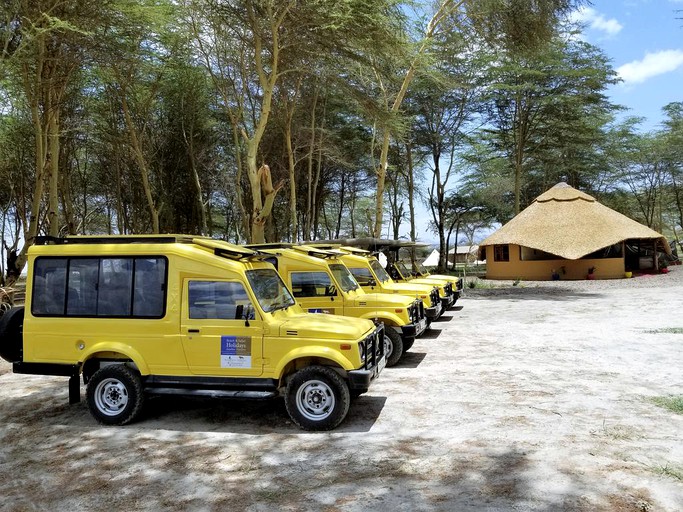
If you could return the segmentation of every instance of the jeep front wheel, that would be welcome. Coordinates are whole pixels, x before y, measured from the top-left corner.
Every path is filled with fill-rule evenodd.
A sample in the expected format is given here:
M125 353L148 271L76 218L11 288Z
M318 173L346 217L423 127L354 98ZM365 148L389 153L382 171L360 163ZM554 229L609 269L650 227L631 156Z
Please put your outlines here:
M387 362L387 366L390 367L396 365L404 353L403 342L400 334L391 327L387 326L384 332L384 345Z
M122 364L116 364L103 367L96 371L88 382L87 391L87 401L91 414L101 423L108 425L125 425L135 420L141 412L144 400L144 395L139 375L132 369Z
M321 366L310 366L300 370L292 376L287 385L285 401L287 411L292 420L303 429L314 431L333 429L343 421L347 414L350 402L350 393L347 385L343 378L336 372L329 368Z

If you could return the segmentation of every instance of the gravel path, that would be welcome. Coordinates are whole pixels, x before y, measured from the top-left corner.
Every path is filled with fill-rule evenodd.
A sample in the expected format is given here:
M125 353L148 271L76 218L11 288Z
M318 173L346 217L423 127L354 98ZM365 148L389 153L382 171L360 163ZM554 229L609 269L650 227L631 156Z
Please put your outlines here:
M84 403L68 406L66 379L6 373L0 377L0 510L120 510L371 511L479 511L680 512L683 501L683 416L652 403L654 398L683 394L683 320L683 267L673 267L670 274L611 281L497 283L502 287L472 290L417 343L399 365L385 370L368 395L354 401L346 421L332 433L305 433L290 424L281 402L228 402L169 399L152 401L142 421L123 428L106 428L94 423Z

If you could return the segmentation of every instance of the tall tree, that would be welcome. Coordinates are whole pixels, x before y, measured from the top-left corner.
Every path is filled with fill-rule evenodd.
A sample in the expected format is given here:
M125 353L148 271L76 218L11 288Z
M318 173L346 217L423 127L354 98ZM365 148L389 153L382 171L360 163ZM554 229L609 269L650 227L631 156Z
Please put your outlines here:
M507 160L514 183L514 213L518 213L534 197L561 179L567 180L571 177L580 182L582 173L588 173L595 152L591 150L615 107L608 102L605 93L607 87L616 82L615 74L604 55L599 49L584 42L572 40L566 41L556 38L552 43L530 55L500 54L486 73L486 100L489 126L485 127L485 138L494 152Z
M38 233L43 221L41 209L45 192L47 196L47 206L45 218L49 234L55 236L59 233L60 221L59 217L60 147L62 112L66 94L78 70L87 63L97 39L96 34L114 18L113 0L105 0L101 2L46 0L16 0L4 4L0 13L2 41L2 71L13 80L22 84L22 92L30 111L34 133L34 165L35 177L29 215L23 229L24 245L14 263L13 272L20 271L26 263L27 251Z

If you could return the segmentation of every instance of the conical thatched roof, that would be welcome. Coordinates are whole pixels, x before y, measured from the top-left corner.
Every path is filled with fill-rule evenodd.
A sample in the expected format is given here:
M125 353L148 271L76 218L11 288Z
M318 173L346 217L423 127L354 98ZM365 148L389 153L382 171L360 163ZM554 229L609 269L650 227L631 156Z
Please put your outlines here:
M559 183L541 195L530 205L497 231L480 243L480 247L495 244L514 244L540 250L567 259L574 260L601 249L628 239L644 239L661 240L663 251L668 249L666 239L659 233L601 204L594 198L564 183Z

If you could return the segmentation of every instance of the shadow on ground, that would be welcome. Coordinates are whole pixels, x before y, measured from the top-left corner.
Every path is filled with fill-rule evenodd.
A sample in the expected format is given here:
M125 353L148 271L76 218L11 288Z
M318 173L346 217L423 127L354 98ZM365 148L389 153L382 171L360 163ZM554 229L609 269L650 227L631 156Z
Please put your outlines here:
M407 351L401 358L397 364L388 369L390 372L392 368L417 368L424 359L426 357L426 353Z
M418 339L437 339L442 332L442 329L436 329L433 327L431 327L423 333Z
M153 431L159 428L175 431L194 432L216 432L257 435L306 433L290 420L282 398L263 400L215 399L174 396L146 397L143 411L138 421L131 425L122 427L110 427L113 432L119 430L123 436L128 428ZM81 390L81 402L69 406L66 380L62 386L59 382L50 383L39 390L20 397L7 398L0 402L0 432L8 423L25 425L31 430L64 426L82 433L103 428L90 414L85 399L85 389ZM340 428L347 432L369 432L383 409L386 397L372 396L372 386L368 395L364 395L353 401L346 419Z

